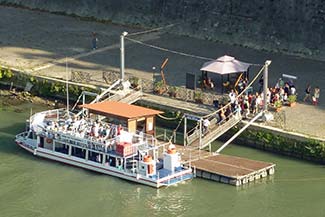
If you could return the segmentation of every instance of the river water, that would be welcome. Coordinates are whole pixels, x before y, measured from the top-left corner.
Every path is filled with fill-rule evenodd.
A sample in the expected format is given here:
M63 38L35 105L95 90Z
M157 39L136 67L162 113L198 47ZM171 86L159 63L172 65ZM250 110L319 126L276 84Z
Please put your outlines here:
M23 130L25 125L24 123L30 112L31 104L27 104L18 106L23 112L14 111L18 107L9 107L1 108L0 115L0 217L22 216L27 217L38 217L42 216L55 217L69 217L122 216L220 216L229 217L233 216L250 217L287 217L291 216L314 217L325 217L325 167L272 154L249 148L232 145L226 148L224 153L277 163L275 176L241 187L236 187L209 181L197 178L180 185L167 188L157 189L119 179L36 157L18 147L14 142L14 135ZM33 111L44 108L34 106Z

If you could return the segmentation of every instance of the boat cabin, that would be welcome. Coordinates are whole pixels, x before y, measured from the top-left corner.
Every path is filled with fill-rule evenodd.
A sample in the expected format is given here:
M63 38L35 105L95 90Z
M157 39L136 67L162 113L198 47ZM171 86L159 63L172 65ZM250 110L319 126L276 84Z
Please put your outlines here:
M123 123L127 128L129 132L134 133L137 131L141 131L147 134L154 135L155 131L155 117L157 114L161 114L164 112L157 110L151 109L143 107L120 102L112 101L105 101L91 104L87 104L81 105L81 107L88 110L88 112L94 114L102 116L106 118L113 119L118 123Z

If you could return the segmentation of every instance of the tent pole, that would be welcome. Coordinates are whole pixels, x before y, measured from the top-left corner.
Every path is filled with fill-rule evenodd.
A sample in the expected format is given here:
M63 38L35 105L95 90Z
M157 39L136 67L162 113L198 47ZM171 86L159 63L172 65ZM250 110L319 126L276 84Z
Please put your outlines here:
M223 80L223 75L221 75L221 93L222 95L224 91Z

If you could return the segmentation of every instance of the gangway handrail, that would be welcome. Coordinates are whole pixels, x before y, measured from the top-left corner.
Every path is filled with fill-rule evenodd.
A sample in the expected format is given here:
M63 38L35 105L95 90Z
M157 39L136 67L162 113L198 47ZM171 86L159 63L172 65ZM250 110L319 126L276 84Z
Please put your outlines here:
M80 100L83 95L93 96L97 97L98 95L99 94L87 91L82 91L82 92L79 96L77 100L71 110L72 111L75 109L78 104Z
M222 125L218 127L213 131L211 132L206 136L202 138L202 145L200 148L202 149L209 145L209 143L210 143L216 139L217 137L222 136L219 134L222 134L230 129L239 122L241 121L241 117L239 117L235 115L234 114L231 118Z
M131 92L132 93L128 95L120 100L122 102L124 102L130 104L138 100L143 95L142 90L134 90Z
M116 81L104 91L99 95L98 94L94 100L89 103L92 104L99 101L100 99L110 91L116 86L121 83L121 79L119 79ZM79 111L76 115L76 116L80 116L83 112L83 110Z
M218 120L214 117L212 118L210 126L208 127L209 129L209 133L206 135L202 135L202 143L205 144L205 143L216 135L223 131L226 131L223 129L233 127L233 125L238 123L241 119L241 116L236 115L238 114L231 113L228 117L227 115L228 120L224 119L223 121L219 122L216 121ZM190 145L197 139L198 139L200 135L198 126L195 126L197 127L191 129L187 134L187 144ZM214 128L215 125L219 125L218 127L212 130L210 129ZM206 145L204 145L200 148L203 148L207 146L207 143ZM191 135L190 133L191 131Z
M116 86L121 83L121 79L119 79L116 81L109 87L99 95L92 101L91 102L90 104L92 104L98 101L106 94Z
M217 155L218 154L227 146L237 137L248 127L259 118L261 117L264 112L265 111L263 111L258 114L252 119L242 128L234 135L225 143L213 154Z

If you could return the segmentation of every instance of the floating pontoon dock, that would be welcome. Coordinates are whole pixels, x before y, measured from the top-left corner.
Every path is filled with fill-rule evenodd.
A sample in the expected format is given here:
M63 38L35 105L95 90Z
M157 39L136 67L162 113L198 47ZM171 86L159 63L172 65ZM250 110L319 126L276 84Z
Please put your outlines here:
M212 155L209 151L193 149L189 147L185 147L181 145L176 145L177 148L181 154L183 162L191 162L191 166L196 174L196 177L202 178L233 185L238 186L252 182L261 178L264 178L275 173L275 164L267 162L252 160L240 157L233 156L220 154L216 155Z
M233 185L238 186L242 185L267 176L274 174L274 170L275 164L265 162L257 161L239 157L224 155L218 154L220 155L211 156L197 160L192 162L192 166L196 172L196 177L199 177L215 181Z

